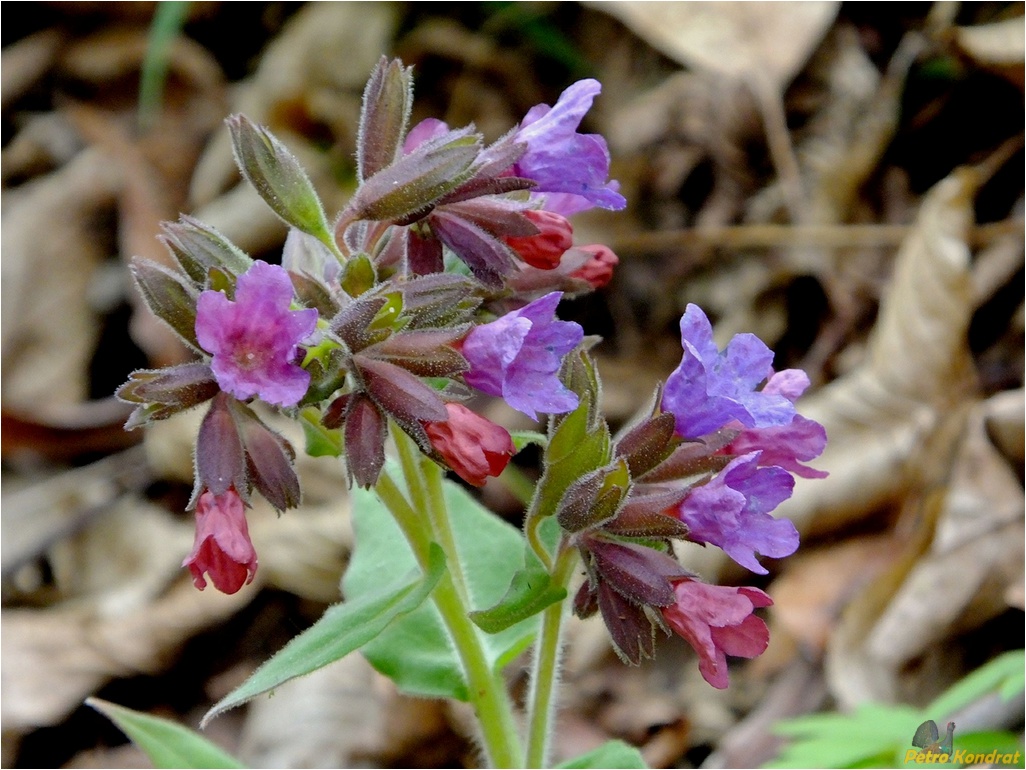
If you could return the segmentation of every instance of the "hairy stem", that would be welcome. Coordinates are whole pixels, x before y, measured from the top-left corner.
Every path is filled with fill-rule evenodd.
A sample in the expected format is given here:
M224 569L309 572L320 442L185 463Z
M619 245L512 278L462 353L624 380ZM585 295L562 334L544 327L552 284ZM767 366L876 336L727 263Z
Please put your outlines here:
M536 644L531 674L530 709L526 767L547 767L549 747L559 675L562 625L567 602L562 601L551 605L543 611L541 629ZM564 547L559 553L553 574L553 583L566 587L577 561L577 550Z
M418 448L402 430L392 425L392 436L397 446L410 500L405 499L384 471L378 483L378 491L408 538L419 561L425 562L431 541L437 542L445 552L447 569L432 595L460 659L467 681L469 699L480 723L482 742L492 767L523 767L523 754L512 704L501 676L492 670L478 631L469 618L470 610L462 569L445 502L440 470L432 461L418 462ZM394 499L394 493L403 499L401 503Z

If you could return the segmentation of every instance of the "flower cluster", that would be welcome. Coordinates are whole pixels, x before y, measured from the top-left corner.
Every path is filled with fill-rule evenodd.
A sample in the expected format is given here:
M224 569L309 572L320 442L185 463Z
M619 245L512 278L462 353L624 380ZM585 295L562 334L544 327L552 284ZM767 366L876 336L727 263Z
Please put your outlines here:
M209 578L220 591L232 593L253 580L258 560L248 534L245 511L255 489L280 512L300 504L294 448L257 415L254 400L304 424L321 442L307 450L342 456L351 484L374 488L383 472L390 426L408 436L424 455L476 487L503 472L516 450L510 433L463 405L476 393L497 397L534 420L549 414L549 449L527 527L554 515L562 529L561 553L581 552L587 577L574 602L579 615L600 612L621 655L633 663L652 653L655 628L677 632L699 652L703 676L717 688L727 685L726 655L753 657L765 648L769 634L752 610L771 604L768 596L755 588L726 588L703 583L672 556L673 538L716 546L753 572L766 573L757 556L783 557L798 547L795 527L769 513L792 492L793 475L821 475L803 464L821 453L826 439L821 426L798 415L793 404L809 383L800 371L773 372L771 351L752 335L738 335L722 353L713 343L711 324L699 308L689 305L681 321L684 358L648 415L614 441L597 409L598 387L580 325L556 317L560 299L604 287L612 278L618 257L602 244L575 245L570 215L591 208L621 209L627 204L609 175L610 157L604 138L578 130L601 87L588 79L568 87L553 105L536 105L510 133L488 146L472 126L455 129L433 118L408 127L413 73L399 62L381 59L365 89L356 157L359 187L331 225L304 171L276 137L239 115L228 121L239 169L290 228L280 266L253 260L215 230L189 217L165 225L163 237L177 269L138 259L132 267L148 306L198 354L195 363L135 372L117 395L136 406L127 427L135 428L207 402L195 453L196 546L184 562L200 589Z

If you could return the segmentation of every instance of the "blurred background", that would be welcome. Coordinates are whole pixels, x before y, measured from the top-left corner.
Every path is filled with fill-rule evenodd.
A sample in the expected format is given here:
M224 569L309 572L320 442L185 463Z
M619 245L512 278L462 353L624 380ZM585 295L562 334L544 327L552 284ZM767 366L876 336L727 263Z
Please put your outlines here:
M261 564L255 583L232 596L196 591L180 564L192 544L191 448L200 416L189 412L143 433L121 430L129 410L110 396L133 369L184 361L189 354L141 307L126 266L133 255L167 263L157 224L186 212L214 226L254 257L278 262L286 229L236 173L223 119L235 111L269 127L303 161L330 213L341 206L354 186L353 150L363 83L383 52L415 66L415 121L432 115L459 126L471 121L492 141L578 78L596 77L604 88L584 126L607 137L628 210L576 218L577 243L608 243L622 260L612 283L596 295L564 304L561 314L605 339L596 350L605 386L603 407L614 428L630 419L680 360L678 319L689 301L707 310L721 346L736 332L753 331L777 352L776 368L802 367L814 382L800 409L827 427L826 480L801 481L782 509L804 535L801 550L756 582L697 546L682 556L707 579L759 585L772 594L770 649L733 669L731 689L717 692L701 680L691 651L677 639L661 640L656 660L628 670L613 655L600 621L573 622L554 754L559 762L615 737L637 745L652 767L760 766L787 745L773 728L781 720L818 712L854 713L866 704L923 706L995 657L1024 647L1024 349L1023 98L1026 39L1022 3L388 3L42 3L3 6L2 74L2 762L5 767L134 767L148 761L82 700L92 694L195 727L204 712L335 601L353 542L342 468L331 458L300 460L306 503L281 518L258 503L249 517ZM472 765L476 756L462 708L403 696L357 654L213 721L205 734L254 767L438 767ZM982 693L953 715L960 730L1002 730L1021 743L1024 699L1015 687L1009 700ZM522 510L500 480L482 490L488 505L515 524ZM508 427L527 427L496 406L490 416ZM528 476L536 458L519 457Z

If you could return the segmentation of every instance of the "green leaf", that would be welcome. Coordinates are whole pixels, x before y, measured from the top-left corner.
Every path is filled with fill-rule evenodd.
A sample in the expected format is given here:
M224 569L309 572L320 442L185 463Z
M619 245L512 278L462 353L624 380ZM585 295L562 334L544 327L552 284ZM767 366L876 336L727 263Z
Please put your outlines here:
M245 766L202 736L181 725L168 720L141 713L97 698L89 698L84 702L108 718L145 752L156 768L240 768Z
M320 414L316 408L308 407L300 411L300 423L303 429L306 443L306 453L312 457L326 456L337 457L341 455L342 449L341 431L337 429L328 429L320 422Z
M413 695L468 699L466 679L435 605L428 603L396 622L363 648L362 652L377 670L393 679L402 690ZM481 608L493 607L503 597L515 574L523 565L523 540L520 532L485 508L459 486L447 481L444 485L445 498L472 605ZM343 582L345 594L353 599L372 591L391 575L411 568L416 563L403 535L384 506L371 491L354 489L352 495L357 547ZM536 633L538 618L533 616L493 635L480 634L486 657L497 672L525 649Z
M620 768L628 769L648 767L639 751L635 747L618 740L612 740L585 754L557 765L557 768Z
M243 175L274 212L286 223L315 237L331 249L335 246L322 205L306 173L298 161L286 147L266 129L253 123L245 115L235 114L227 119L236 161Z
M1012 650L1001 655L971 673L950 687L924 710L925 714L936 715L935 719L943 719L994 691L1009 692L1013 695L1023 690L1024 672L1026 665L1026 650Z
M854 714L848 715L832 713L807 716L781 722L774 727L775 733L796 738L778 757L763 766L775 768L828 767L852 767L880 757L891 757L898 750L909 745L917 727L922 720L921 712L908 706L883 706L871 703L861 705Z
M305 675L342 658L376 637L398 618L415 610L422 605L444 573L445 557L440 547L432 543L428 574L403 581L397 588L392 580L382 581L388 588L369 592L329 608L315 624L295 638L250 676L246 682L216 704L204 717L202 724L222 713L299 676Z
M494 634L539 613L550 605L562 600L568 595L565 587L554 584L549 573L530 549L525 547L525 557L527 565L514 574L507 592L497 604L486 610L472 612L469 617L476 625L487 633Z

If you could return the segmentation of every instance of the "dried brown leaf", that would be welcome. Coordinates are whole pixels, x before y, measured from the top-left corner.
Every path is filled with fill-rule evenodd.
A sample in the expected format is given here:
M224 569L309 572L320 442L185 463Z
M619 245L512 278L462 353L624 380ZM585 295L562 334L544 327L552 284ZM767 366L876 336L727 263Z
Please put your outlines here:
M840 4L833 1L756 3L736 2L699 3L658 3L612 2L596 3L591 6L620 19L650 44L685 65L744 79L754 76L767 79L779 93L796 75L833 21Z

